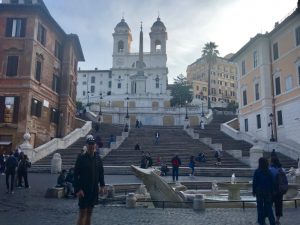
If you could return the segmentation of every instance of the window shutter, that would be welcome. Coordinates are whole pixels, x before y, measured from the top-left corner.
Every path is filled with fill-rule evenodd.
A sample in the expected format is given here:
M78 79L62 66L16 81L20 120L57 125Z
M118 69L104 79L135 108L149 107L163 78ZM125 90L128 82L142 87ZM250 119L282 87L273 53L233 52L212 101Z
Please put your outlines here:
M26 19L21 19L21 32L20 36L23 37L27 36L26 35Z
M9 18L7 19L6 28L6 37L11 37L12 35L12 29L13 19Z
M5 102L5 97L4 96L0 96L0 123L3 123L4 121L4 116Z
M36 115L37 117L41 117L42 109L42 102L38 101L37 106L37 110Z
M18 116L19 110L20 98L21 97L18 96L14 97L14 104L13 119L13 123L18 123Z

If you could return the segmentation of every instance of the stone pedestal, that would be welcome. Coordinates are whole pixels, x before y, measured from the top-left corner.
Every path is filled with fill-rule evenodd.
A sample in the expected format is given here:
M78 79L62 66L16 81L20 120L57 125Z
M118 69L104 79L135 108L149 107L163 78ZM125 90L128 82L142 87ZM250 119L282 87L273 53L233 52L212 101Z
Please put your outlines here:
M258 162L259 158L263 157L263 147L258 145L253 146L250 150L250 167L253 168L257 168L258 166Z
M204 211L205 209L205 202L204 195L200 194L196 194L194 199L193 202L193 209L196 211Z
M184 129L186 129L190 128L190 124L189 119L185 119L184 122Z
M53 156L53 157L51 161L51 173L60 173L61 171L62 162L61 155L59 153L55 153Z
M128 195L126 197L126 207L129 208L135 208L136 206L136 200L137 200L134 193L128 193Z
M32 161L34 157L33 146L29 143L31 136L28 130L27 130L23 137L24 138L24 142L19 146L21 150L24 154L28 156L29 160Z

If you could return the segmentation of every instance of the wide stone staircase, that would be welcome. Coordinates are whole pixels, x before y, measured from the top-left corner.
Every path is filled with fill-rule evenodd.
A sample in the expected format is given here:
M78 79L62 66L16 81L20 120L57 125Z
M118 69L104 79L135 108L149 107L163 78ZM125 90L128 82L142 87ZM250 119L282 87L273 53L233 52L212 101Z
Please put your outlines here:
M135 165L139 166L143 152L147 153L149 152L153 161L153 166L160 166L157 159L160 157L162 161L166 162L169 167L171 167L171 159L177 154L181 159L182 163L182 167L180 170L180 175L187 175L191 171L188 167L190 156L197 156L201 151L206 155L207 161L203 163L196 162L196 175L209 176L229 176L236 168L240 168L244 176L245 175L249 175L249 171L248 166L233 157L225 152L222 158L222 166L218 168L215 166L216 160L214 157L214 151L208 146L202 143L198 140L190 138L182 128L183 127L175 126L166 127L156 126L144 126L141 128L132 128L128 137L121 145L118 149L115 149L108 154L103 160L106 169L106 173L113 174L113 173L124 174L130 173L129 165ZM155 145L155 133L157 130L160 134L160 140L158 145ZM134 146L138 143L142 150L134 150ZM119 170L121 166L124 170Z
M51 158L52 160L54 154L58 152L61 156L62 160L62 168L67 169L68 169L75 166L74 165L78 155L81 151L83 147L86 143L85 144L86 138L84 137L79 139L73 144L66 149L60 149L33 164L30 170L30 171L35 172L46 172L50 171L51 167ZM103 147L108 147L108 144L111 133L115 136L121 136L122 130L123 132L123 127L122 125L118 125L106 124L102 123L99 127L98 133L94 131L96 130L91 131L91 133L95 138L98 134L100 136L102 141L104 145ZM93 128L94 126L96 124L93 124Z
M195 133L199 133L199 138L206 138L208 137L212 139L212 143L220 143L222 144L222 148L224 152L231 150L241 150L242 152L242 156L245 157L249 156L250 150L252 146L252 145L245 141L240 140L236 140L224 133L220 130L220 126L221 124L229 121L235 118L237 116L231 115L220 115L214 114L212 122L210 124L206 125L204 130L201 130L199 126L195 127L194 128ZM294 160L282 154L278 153L277 154L284 168L296 167L298 163ZM264 157L269 158L270 158L270 152L264 152Z

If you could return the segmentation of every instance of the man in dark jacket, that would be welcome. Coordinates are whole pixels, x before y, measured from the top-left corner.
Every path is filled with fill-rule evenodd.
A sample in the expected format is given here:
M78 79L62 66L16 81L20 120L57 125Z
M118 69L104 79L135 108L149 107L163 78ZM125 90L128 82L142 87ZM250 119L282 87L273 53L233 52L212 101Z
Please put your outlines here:
M84 154L78 157L75 165L74 176L74 182L75 192L79 200L78 204L80 209L78 221L77 225L90 225L92 212L94 206L98 200L98 193L104 194L105 190L104 174L103 165L101 158L95 154L96 144L94 139L91 135L87 140L87 152ZM100 184L100 190L99 187L99 182Z
M16 167L17 167L18 163L17 159L14 157L13 152L10 152L10 156L7 159L5 163L6 171L5 169L6 179L7 193L13 194L14 183ZM9 185L9 177L11 178L10 181L10 187Z

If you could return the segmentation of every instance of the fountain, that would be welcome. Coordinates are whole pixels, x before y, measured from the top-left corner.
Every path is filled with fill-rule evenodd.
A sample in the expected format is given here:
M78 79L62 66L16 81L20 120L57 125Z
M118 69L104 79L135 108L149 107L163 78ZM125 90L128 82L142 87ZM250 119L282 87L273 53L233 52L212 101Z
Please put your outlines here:
M246 207L251 207L255 206L255 202L256 198L252 196L251 192L252 182L237 182L235 174L231 175L230 182L222 182L218 183L214 180L212 183L211 190L187 190L187 188L179 183L172 184L168 184L160 175L160 171L156 169L151 168L147 169L142 169L136 166L131 165L131 167L135 175L141 179L145 185L153 201L155 206L159 204L154 201L163 201L168 202L164 207L191 207L191 205L184 202L194 202L195 197L201 194L206 202L218 202L217 204L213 204L213 207L233 207L240 206L239 202L235 203L234 201L239 201L241 200L250 201L254 201L252 202L246 203ZM287 193L287 198L293 198L298 194L298 190L296 188L290 189L291 186L289 184L289 190L291 194ZM241 190L244 190L243 195L241 195ZM229 204L226 202L233 201Z

